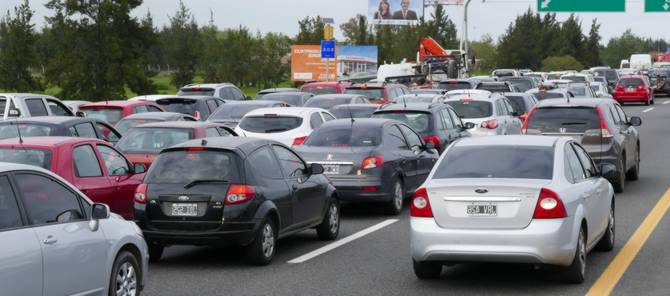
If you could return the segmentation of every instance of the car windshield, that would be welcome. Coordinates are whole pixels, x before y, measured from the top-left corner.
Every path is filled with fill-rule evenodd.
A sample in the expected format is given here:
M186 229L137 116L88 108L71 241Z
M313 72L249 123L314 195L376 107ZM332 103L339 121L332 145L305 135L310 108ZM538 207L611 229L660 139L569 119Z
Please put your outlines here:
M378 129L362 128L353 128L348 125L347 126L327 127L315 130L307 139L304 144L305 146L328 147L373 147L378 146L381 142L381 133Z
M668 72L670 72L669 70L660 68L662 69L653 69L648 72L648 76L652 78L663 77L668 77Z
M528 119L528 130L536 130L542 133L583 133L588 130L595 130L600 129L600 122L598 114L595 108L591 107L582 107L578 108L572 107L553 107L549 108L542 108L536 109Z
M635 88L639 86L643 85L643 81L641 79L635 78L628 78L626 79L621 79L619 83L622 87L627 88Z
M13 138L19 137L19 132L22 137L52 136L54 129L50 126L34 123L27 123L5 122L0 123L0 139L4 139Z
M562 93L558 92L535 92L531 94L533 94L537 100L554 99L566 98L564 97L566 96Z
M213 96L215 91L214 89L210 88L183 88L176 94L179 96Z
M351 98L347 97L343 98L313 98L309 100L305 103L304 107L309 107L326 109L327 110L333 107L338 105L347 104L351 102Z
M384 89L378 88L369 88L365 89L353 88L347 88L344 93L347 94L355 94L362 95L371 100L375 100L379 99L384 98Z
M295 106L302 106L302 95L290 95L278 93L279 94L263 95L262 100L274 101L279 102L284 102L290 105ZM258 96L255 100L259 100Z
M335 108L330 110L331 114L338 118L370 118L374 112L378 108Z
M125 118L127 119L123 119L116 124L115 128L119 133L123 134L131 128L139 125L148 123L159 122L163 121L164 120L154 119L131 119Z
M48 170L51 166L51 152L47 150L27 148L16 148L12 149L8 148L0 148L0 162L5 162L23 164L37 166Z
M461 100L457 101L448 101L445 103L452 107L457 114L462 118L481 118L490 117L492 114L492 103L487 101L465 100Z
M237 160L237 156L232 152L207 150L203 151L187 151L180 150L161 153L154 162L147 173L145 182L151 184L159 183L182 184L186 185L196 180L217 180L226 181L232 183L240 182L239 172Z
M306 87L301 91L311 93L315 95L326 94L336 94L338 93L337 88L333 87Z
M441 82L438 84L438 88L441 89L448 91L457 90L467 89L471 89L473 87L467 82Z
M190 115L194 115L197 110L198 112L197 105L197 100L189 99L161 99L156 102L163 107L166 111L180 113Z
M477 89L490 91L490 92L494 93L499 92L497 93L507 92L511 92L512 90L505 84L480 84L477 88Z
M460 146L449 149L435 172L434 178L439 179L470 178L501 178L524 179L552 179L554 162L554 147L516 146L500 146L492 145L490 146Z
M520 96L506 96L506 97L512 106L514 111L517 112L524 113L529 111L529 108L527 108L526 102L524 97Z
M380 118L396 120L400 121L405 123L418 132L425 132L431 130L431 120L432 116L430 113L418 112L404 111L402 112L390 111L388 112L382 112L373 114L372 118Z
M125 153L157 153L165 148L188 141L190 139L194 137L191 129L179 128L151 128L139 127L130 129L121 139L117 144L116 148Z
M302 117L288 116L279 116L270 114L263 116L249 116L242 119L239 126L243 130L255 133L276 133L283 132L295 129L301 126L303 121Z
M234 103L228 103L230 104L225 104L218 108L207 120L213 121L218 120L238 120L251 111L262 108L267 107L262 105L256 104Z
M96 119L104 121L110 124L114 125L120 121L122 117L123 112L121 108L116 108L94 107L86 107L80 109L85 112L87 117Z

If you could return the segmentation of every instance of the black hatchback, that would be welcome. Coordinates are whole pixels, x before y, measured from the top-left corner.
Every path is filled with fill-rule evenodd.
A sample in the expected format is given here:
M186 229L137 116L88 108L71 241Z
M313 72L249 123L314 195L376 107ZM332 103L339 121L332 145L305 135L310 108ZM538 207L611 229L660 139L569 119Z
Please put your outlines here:
M277 239L314 227L320 239L334 240L339 234L339 207L335 188L323 174L323 166L317 164L307 165L294 151L275 141L247 138L206 138L185 142L162 151L147 173L143 183L137 188L134 207L136 223L142 229L150 250L150 260L155 261L159 259L166 245L225 245L229 244L245 246L248 257L253 264L262 265L269 264L275 253Z

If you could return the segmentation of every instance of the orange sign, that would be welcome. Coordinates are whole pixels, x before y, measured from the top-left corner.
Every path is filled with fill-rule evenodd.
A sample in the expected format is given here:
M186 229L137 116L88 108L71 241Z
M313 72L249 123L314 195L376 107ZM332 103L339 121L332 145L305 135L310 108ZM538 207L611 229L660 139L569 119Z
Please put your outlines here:
M320 45L293 45L291 48L291 78L293 82L320 81L336 81L337 73L337 63L335 59L321 59L321 50Z

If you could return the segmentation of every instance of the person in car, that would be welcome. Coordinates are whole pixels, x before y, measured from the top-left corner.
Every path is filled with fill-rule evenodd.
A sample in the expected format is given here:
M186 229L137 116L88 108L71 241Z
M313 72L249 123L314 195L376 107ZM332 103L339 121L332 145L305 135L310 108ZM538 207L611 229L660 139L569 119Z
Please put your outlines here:
M374 15L374 19L380 19L378 20L387 19L391 19L392 17L390 10L390 5L388 1L389 0L381 0L379 4L378 10Z
M396 11L393 15L393 19L404 20L417 20L418 18L416 12L412 10L409 10L410 2L410 0L401 0L401 10Z

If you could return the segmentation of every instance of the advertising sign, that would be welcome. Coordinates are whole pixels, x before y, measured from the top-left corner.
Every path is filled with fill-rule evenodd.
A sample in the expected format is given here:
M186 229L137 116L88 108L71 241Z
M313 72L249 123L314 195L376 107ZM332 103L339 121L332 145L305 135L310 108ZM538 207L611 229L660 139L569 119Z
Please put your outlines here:
M335 59L321 59L321 45L293 45L291 48L291 77L293 82L322 81L335 81L336 79L337 68Z
M378 50L377 46L337 46L337 72L339 76L344 78L354 76L358 74L373 74L377 72L378 62Z
M423 15L423 0L368 0L368 19L372 24L385 25L405 25L416 24Z

